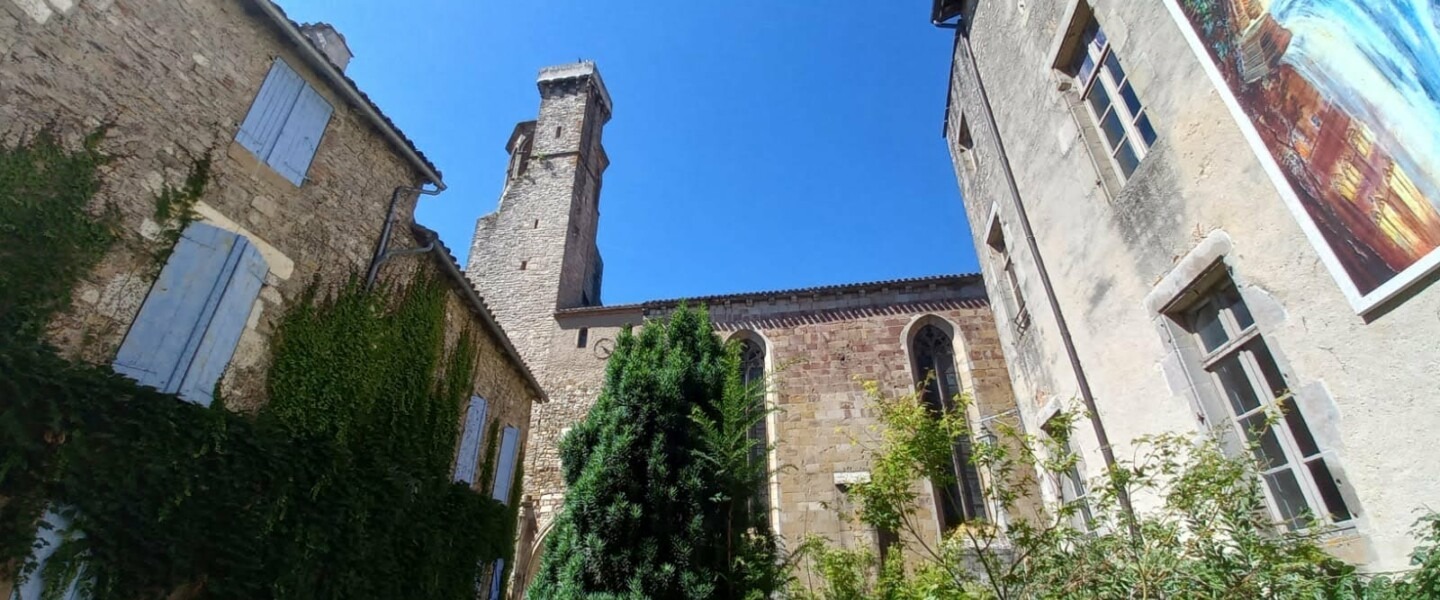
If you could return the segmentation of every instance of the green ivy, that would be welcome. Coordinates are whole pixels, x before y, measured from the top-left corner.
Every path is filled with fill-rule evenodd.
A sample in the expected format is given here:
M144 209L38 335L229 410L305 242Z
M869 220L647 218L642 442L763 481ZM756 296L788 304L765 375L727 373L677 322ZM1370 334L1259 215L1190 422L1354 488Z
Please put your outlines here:
M486 447L479 480L482 485L493 480L494 475L494 471L500 433L500 421L497 419L490 422L486 436Z
M156 197L155 221L162 227L160 249L155 256L156 269L163 267L186 227L199 216L194 212L194 206L203 196L209 181L212 158L207 155L193 164L184 184L179 189L166 184Z
M98 186L94 169L103 162L91 139L80 152L67 152L44 134L30 144L0 152L0 229L47 251L8 245L0 251L0 449L0 564L0 578L26 575L35 566L25 564L40 516L47 506L71 518L71 533L46 568L48 592L57 592L77 573L88 596L99 600L161 598L180 588L203 598L471 598L483 566L511 552L516 511L449 479L462 403L469 395L476 365L475 336L467 330L447 345L444 317L446 286L429 277L367 293L354 278L328 295L315 286L289 308L274 337L268 406L253 416L228 411L219 401L208 409L139 385L102 366L67 361L42 342L40 333L53 312L63 307L75 282L100 258L111 236L107 223L84 212Z
M73 285L97 263L116 238L113 228L116 218L112 208L97 218L89 213L89 205L101 185L95 171L109 160L97 148L105 132L102 128L86 138L78 152L65 149L51 131L42 131L27 143L0 150L0 238L5 242L0 247L0 330L18 332L33 337L43 330L50 316L68 306Z

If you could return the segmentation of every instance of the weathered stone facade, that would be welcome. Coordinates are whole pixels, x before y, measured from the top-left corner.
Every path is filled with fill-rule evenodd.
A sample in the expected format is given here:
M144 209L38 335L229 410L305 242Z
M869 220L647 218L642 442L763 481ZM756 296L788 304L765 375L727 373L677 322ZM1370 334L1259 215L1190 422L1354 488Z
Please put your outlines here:
M433 233L411 229L417 195L411 189L442 182L437 171L334 65L318 61L299 30L267 0L144 1L131 0L0 0L0 134L6 144L17 144L47 126L71 147L103 125L106 134L98 149L112 158L100 171L102 186L92 208L116 210L120 241L75 291L73 307L51 324L51 341L71 356L98 363L111 363L163 265L166 223L156 223L156 198L166 186L180 188L191 169L207 155L211 160L209 185L194 207L196 220L242 236L258 249L269 270L233 357L220 383L228 407L253 411L264 404L270 338L283 313L313 283L327 290L367 272L381 235L393 193L399 193L389 249L415 248L433 242ZM450 282L455 291L447 301L448 344L467 326L476 333L478 361L474 391L490 400L490 418L519 427L523 449L532 404L544 395L507 337L444 248L436 242L433 253L394 257L378 272L381 280L406 278L422 271ZM301 186L290 182L235 140L239 128L276 59L281 59L334 109ZM486 493L489 481L476 483Z
M1277 190L1164 1L1072 0L1060 2L966 3L953 64L947 135L991 297L996 299L1000 338L1028 430L1034 431L1060 406L1081 398L1036 261L1042 257L1116 455L1131 456L1137 437L1163 432L1200 432L1202 407L1217 394L1213 379L1187 355L1191 336L1169 310L1217 264L1234 280L1333 473L1339 492L1356 517L1327 541L1337 555L1371 570L1401 569L1414 542L1406 535L1418 509L1440 492L1430 439L1440 421L1428 400L1440 382L1437 368L1440 296L1425 283L1400 300L1362 317L1353 310ZM1159 136L1127 182L1117 180L1074 78L1056 58L1074 51L1080 19L1094 16L1137 91ZM1093 430L1083 420L1075 433L1090 476L1102 474L1104 463ZM1028 211L1040 257L1028 249L1016 200ZM1010 287L1003 262L1012 259L1019 298ZM1028 327L1017 326L1019 299L1028 311ZM1136 498L1141 511L1154 506L1156 498ZM1010 189L1006 170L1013 176L1018 198Z
M766 426L775 448L769 460L776 473L769 489L773 525L791 548L813 534L850 547L875 547L877 533L843 518L846 483L869 473L868 448L875 420L860 382L872 379L888 394L909 393L920 379L909 348L916 331L930 324L951 337L961 389L973 395L972 427L997 419L1013 419L1014 402L984 288L977 276L950 276L692 299L707 306L717 329L727 336L742 336L763 346L770 375L768 402L778 409ZM518 125L507 147L512 157L498 210L478 220L468 271L538 376L551 401L533 412L524 483L529 517L521 524L521 543L513 591L522 590L537 569L546 533L565 497L557 446L564 433L587 414L602 387L606 358L620 329L668 314L679 301L658 301L626 306L599 306L602 264L596 247L600 178L609 162L600 143L602 127L610 119L610 97L593 64L581 63L543 69L538 80L541 98L540 119ZM924 537L939 536L938 518L931 511L922 517ZM915 483L928 500L929 486Z

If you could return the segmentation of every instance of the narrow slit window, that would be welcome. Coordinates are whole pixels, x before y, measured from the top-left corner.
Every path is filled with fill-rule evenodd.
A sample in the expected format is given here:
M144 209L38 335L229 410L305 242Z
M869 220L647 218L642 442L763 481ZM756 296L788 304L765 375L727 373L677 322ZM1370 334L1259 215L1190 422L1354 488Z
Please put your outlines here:
M743 339L740 344L742 382L748 394L753 398L753 410L761 414L765 409L765 349L762 343L750 339ZM749 436L754 443L751 448L749 459L752 464L762 464L768 466L769 432L766 418L760 417L751 428ZM767 522L770 506L769 485L763 485L749 504L751 514L759 523Z

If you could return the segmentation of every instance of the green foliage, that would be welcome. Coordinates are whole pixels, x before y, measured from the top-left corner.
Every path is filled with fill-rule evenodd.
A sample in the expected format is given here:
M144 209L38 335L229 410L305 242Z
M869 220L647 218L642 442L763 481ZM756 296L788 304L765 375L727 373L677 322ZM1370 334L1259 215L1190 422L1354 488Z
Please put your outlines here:
M0 394L16 400L0 413L0 446L22 450L17 461L7 452L0 492L26 514L6 519L7 558L22 558L34 527L18 527L47 504L64 507L83 536L61 547L82 562L95 599L160 597L181 586L194 586L207 598L469 598L480 565L503 555L511 544L513 511L448 479L459 413L474 371L474 349L468 333L446 354L441 330L444 286L423 279L397 292L393 307L351 283L330 300L304 302L286 317L275 351L276 375L271 382L272 405L255 418L191 404L137 385L101 367L70 364L40 345L11 342L0 348ZM328 389L354 380L348 401ZM360 348L353 354L336 353L344 347Z
M489 426L485 437L486 441L486 448L478 481L483 485L491 481L494 477L495 462L497 457L498 444L501 433L501 426L499 420L492 420Z
M746 383L742 375L739 343L732 343L725 348L723 357L724 387L720 397L691 407L691 428L698 437L699 446L691 454L713 478L716 492L711 498L715 518L724 537L714 598L766 598L772 591L782 589L789 577L789 565L781 562L775 537L770 530L768 505L756 499L767 492L771 472L766 461L755 459L772 449L751 436L755 427L766 420L771 411L765 410L766 383L763 379Z
M751 448L740 441L753 417L737 383L739 358L716 338L705 311L681 307L666 321L648 322L638 334L624 330L608 363L604 388L590 414L561 441L561 458L567 493L565 504L549 535L540 571L527 596L534 599L671 598L760 598L770 592L747 571L773 565L773 542L762 518L738 507L757 492L754 472L721 472Z
M207 154L193 164L184 184L178 189L166 184L156 198L155 221L163 227L160 235L161 243L155 257L155 264L157 269L163 266L186 227L197 218L193 207L203 196L209 181L212 158Z
M100 183L95 171L109 160L97 148L104 134L103 128L87 137L79 151L66 150L50 131L42 131L27 143L0 150L0 239L5 240L0 246L0 331L16 332L32 337L42 331L51 315L68 307L72 288L100 259L115 239L113 210L98 219L87 212Z
M853 490L861 523L908 532L882 563L868 553L836 550L814 540L807 546L808 569L818 580L791 595L802 600L945 598L1003 599L1018 598L1286 598L1381 599L1440 598L1440 515L1425 515L1416 531L1421 543L1414 555L1415 571L1394 576L1366 577L1325 552L1316 541L1317 525L1308 532L1288 533L1269 520L1254 465L1248 459L1228 456L1216 441L1169 435L1139 439L1137 460L1123 463L1090 487L1089 507L1097 515L1097 532L1078 531L1080 504L1065 505L1040 520L1012 519L1004 529L979 523L960 527L939 544L928 544L914 521L919 509L912 485L918 478L935 475L934 455L948 453L953 435L970 435L947 418L933 419L915 395L884 399L871 384L868 388L879 419L879 443L868 450L875 465L871 482ZM1031 482L1022 477L1037 465L1049 473L1065 473L1078 459L1066 450L1066 427L1057 427L1052 436L1029 436L1001 425L997 441L975 442L975 464L991 474L990 501L1013 510ZM1122 489L1132 495L1142 492L1164 499L1163 507L1140 514L1133 523L1119 512L1117 497ZM1075 415L1061 415L1061 422L1073 421Z
M475 370L475 341L468 331L447 351L444 333L444 285L424 278L405 286L367 294L354 280L327 299L311 291L286 315L275 340L269 404L256 418L227 411L219 402L207 409L135 384L105 367L67 361L40 340L44 325L114 239L108 222L85 212L98 185L94 169L104 162L93 135L79 152L67 152L46 132L27 145L0 152L0 229L10 242L0 251L0 423L0 563L0 578L32 576L35 565L26 563L41 515L48 506L71 521L44 572L45 598L56 597L77 577L87 598L132 600L165 597L178 588L206 598L471 598L480 568L513 548L514 511L448 479L460 412ZM208 162L200 162L182 190L168 190L157 202L157 219L183 224L208 178Z

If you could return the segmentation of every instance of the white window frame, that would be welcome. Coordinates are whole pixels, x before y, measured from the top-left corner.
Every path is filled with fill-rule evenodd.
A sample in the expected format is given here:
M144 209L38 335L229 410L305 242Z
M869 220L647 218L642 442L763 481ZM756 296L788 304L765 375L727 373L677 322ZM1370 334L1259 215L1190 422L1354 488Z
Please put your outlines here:
M1142 119L1148 124L1152 136L1158 135L1149 119L1147 109L1116 55L1108 38L1098 24L1092 20L1089 25L1094 27L1095 36L1087 40L1089 28L1082 36L1075 75L1080 87L1080 96L1093 120L1102 145L1107 152L1108 160L1121 182L1127 181L1133 175L1134 169L1127 173L1117 157L1122 146L1128 144L1135 157L1136 170L1149 153L1155 138L1146 139L1139 125ZM1105 116L1114 111L1123 131L1123 136L1119 143L1112 144L1104 127ZM1100 86L1108 98L1109 108L1103 114L1096 111L1091 98L1096 86ZM1128 83L1139 109L1135 110L1129 105L1121 91ZM1114 60L1114 66L1120 70L1123 76L1118 81L1110 65L1106 63ZM1086 73L1086 65L1090 65L1090 71Z
M1065 472L1054 472L1057 490L1062 505L1067 506L1077 505L1078 509L1071 517L1071 525L1079 532L1089 534L1097 531L1093 507L1090 501L1090 489L1080 472L1081 464L1078 453L1075 448L1068 429L1068 425L1057 420L1053 420L1042 428L1050 438L1058 443L1059 449L1067 455L1076 458ZM1063 438L1057 438L1056 433L1061 426L1067 428L1063 433Z
M1009 318L1017 333L1022 333L1028 330L1031 320L1024 294L1019 283L1012 252L1011 251L997 213L993 209L989 225L989 231L986 237L986 243L993 251L1001 272L1008 287L1009 297L1005 302L1007 311L1010 311Z
M1248 445L1257 443L1257 432L1246 428L1245 420L1258 418L1267 420L1266 433L1273 433L1285 460L1281 465L1269 466L1259 448L1249 451L1261 477L1261 488L1271 513L1279 526L1302 531L1309 524L1303 521L1307 516L1328 525L1344 527L1353 526L1357 517L1355 507L1344 497L1339 484L1335 482L1335 492L1348 516L1339 520L1333 516L1311 470L1312 463L1322 462L1327 472L1334 478L1336 460L1333 454L1320 447L1303 415L1298 413L1290 387L1278 394L1271 387L1289 382L1270 382L1253 348L1263 348L1272 365L1271 376L1284 378L1270 349L1233 282L1226 278L1203 293L1201 300L1184 309L1180 316L1184 327L1192 337L1199 355L1200 367L1214 386L1228 426ZM1279 474L1290 470L1306 504L1302 511L1288 518L1271 488L1270 476ZM1222 364L1232 360L1241 367L1245 383L1258 401L1255 406L1238 413L1220 370ZM1213 349L1209 349L1197 323L1198 314L1212 307L1226 339ZM1306 455L1292 428L1297 423L1305 429L1314 453ZM1245 316L1242 322L1235 308L1242 307Z

